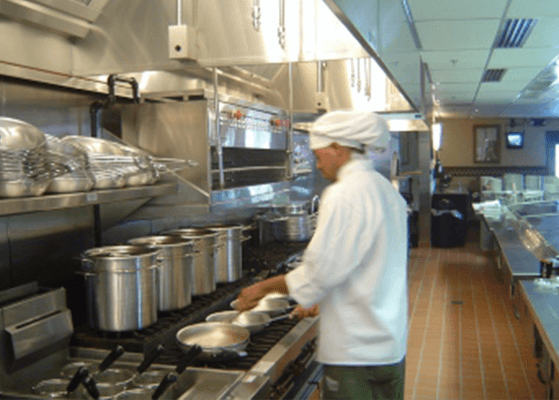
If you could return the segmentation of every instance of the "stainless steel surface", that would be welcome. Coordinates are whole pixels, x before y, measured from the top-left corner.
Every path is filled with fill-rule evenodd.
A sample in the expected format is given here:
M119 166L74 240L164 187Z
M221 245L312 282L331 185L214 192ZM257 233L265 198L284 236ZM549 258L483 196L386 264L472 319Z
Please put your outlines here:
M310 240L314 232L316 225L316 220L317 216L306 213L284 214L279 214L269 213L260 218L259 221L264 232L270 232L272 237L279 242L297 242Z
M9 304L3 307L3 318L5 326L14 326L22 324L24 321L28 321L66 309L66 292L63 287L43 293L34 295L24 300Z
M6 215L26 213L41 211L48 211L67 208L121 201L150 197L161 196L177 191L177 184L168 182L150 186L126 188L110 190L100 190L87 193L75 193L46 195L35 197L12 199L4 199L0 200L0 215Z
M89 23L95 21L108 1L109 0L92 0L86 3L77 1L67 2L59 0L31 0L27 1L7 0L0 7L0 13L17 21L24 21L33 25L37 25L58 33L64 36L69 36L82 38L86 36L89 31L93 26ZM43 4L48 7L41 6Z
M285 367L293 360L298 357L303 347L318 334L318 316L311 318L304 318L285 336L262 358L250 369L249 373L256 374L269 377L271 382L275 383L282 374Z
M26 321L27 325L23 326L6 326L5 331L7 332L13 351L13 356L16 361L41 350L48 349L48 347L69 338L73 333L73 324L70 310L66 309L55 313L36 321Z
M241 225L205 225L204 228L214 231L218 233L217 240L217 245L214 262L215 268L215 275L216 283L221 283L234 282L242 277L242 244L243 236L242 231L243 229Z
M17 120L12 118L0 117L0 150L5 151L13 151L32 150L40 147L44 145L46 141L46 138L44 133L36 127L23 121Z
M158 309L161 311L169 311L185 307L191 304L193 273L193 268L194 246L191 240L170 236L148 236L129 240L128 243L138 245L146 245L161 249L158 259L160 262L158 279L159 285L159 302Z
M214 124L215 140L214 144L216 147L218 162L219 184L219 189L224 189L225 185L224 170L223 156L222 137L220 126L220 120L218 112L220 109L219 105L218 86L218 75L217 68L213 68L214 80Z
M519 283L520 292L523 297L534 322L555 365L559 364L559 318L556 312L559 306L559 294L555 289L547 290L540 287L533 281L523 281Z
M192 294L193 296L211 293L216 290L215 263L215 258L217 250L217 233L208 230L197 228L182 228L163 232L160 234L178 236L192 241L194 246L194 252L192 260Z
M85 284L88 321L91 327L104 331L120 332L145 328L156 321L159 295L157 258L159 250L141 246L109 246L91 249L82 254L82 266Z

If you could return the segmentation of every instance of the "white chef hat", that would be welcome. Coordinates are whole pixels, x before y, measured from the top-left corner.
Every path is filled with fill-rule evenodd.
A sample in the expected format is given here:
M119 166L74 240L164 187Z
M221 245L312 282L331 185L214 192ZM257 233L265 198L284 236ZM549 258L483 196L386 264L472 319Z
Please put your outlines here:
M387 123L384 118L373 112L367 111L351 111L334 111L326 114L317 119L310 129L309 143L312 150L328 147L330 145L335 142L343 146L361 149L366 149L378 151L383 151L387 148L389 140L389 129Z

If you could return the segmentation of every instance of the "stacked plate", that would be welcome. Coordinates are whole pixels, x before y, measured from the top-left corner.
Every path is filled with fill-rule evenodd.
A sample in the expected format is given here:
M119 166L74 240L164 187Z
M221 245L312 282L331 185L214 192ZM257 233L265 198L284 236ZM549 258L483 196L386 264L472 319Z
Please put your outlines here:
M85 153L88 168L93 177L94 185L94 189L101 189L120 188L126 186L141 186L155 183L159 178L159 172L155 167L149 154L137 149L114 142L102 139L80 136L68 136L62 139L62 142L76 147Z
M0 197L13 197L36 196L43 194L51 182L51 177L46 148L46 136L41 130L25 122L9 118L0 117Z

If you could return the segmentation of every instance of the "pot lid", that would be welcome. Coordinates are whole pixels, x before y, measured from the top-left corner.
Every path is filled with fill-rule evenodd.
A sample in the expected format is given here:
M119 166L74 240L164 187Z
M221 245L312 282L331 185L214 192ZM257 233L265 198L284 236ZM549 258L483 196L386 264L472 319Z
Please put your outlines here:
M154 255L153 256L158 254L159 250L147 246L131 245L117 245L113 246L107 246L89 249L82 254L82 258L91 259L89 258L102 259L127 259L133 257Z
M160 235L156 236L150 236L134 238L129 240L128 243L132 245L139 245L155 247L178 247L193 243L193 241L187 238L179 236L169 235Z

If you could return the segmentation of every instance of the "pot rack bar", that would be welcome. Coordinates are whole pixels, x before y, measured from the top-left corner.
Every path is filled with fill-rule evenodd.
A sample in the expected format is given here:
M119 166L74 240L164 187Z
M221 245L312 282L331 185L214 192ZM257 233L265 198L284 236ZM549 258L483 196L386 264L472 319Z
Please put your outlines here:
M38 197L10 198L0 199L0 216L53 210L78 207L92 205L154 197L177 193L179 186L175 183L162 183L154 185L107 190L97 190L86 192L36 196Z

